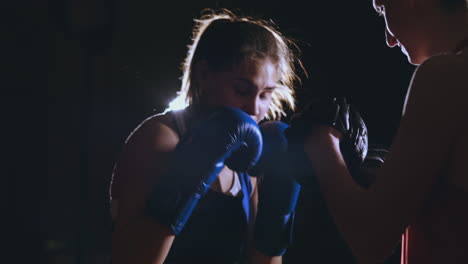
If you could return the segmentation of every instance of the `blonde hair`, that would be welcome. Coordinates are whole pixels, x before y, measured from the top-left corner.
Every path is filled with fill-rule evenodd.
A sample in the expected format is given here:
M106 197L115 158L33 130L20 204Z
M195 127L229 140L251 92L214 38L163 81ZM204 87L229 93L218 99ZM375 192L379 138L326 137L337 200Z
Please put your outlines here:
M303 66L292 50L299 51L298 47L290 40L284 37L275 27L274 22L238 16L226 9L215 11L211 9L206 9L200 18L194 20L196 23L193 30L192 44L188 48L187 55L182 65L183 76L181 78L182 84L177 96L169 105L166 111L181 109L191 104L199 102L201 92L198 85L193 85L192 78L192 71L194 64L202 59L207 60L208 64L218 69L223 67L230 66L244 58L253 59L261 59L268 58L277 65L279 76L279 83L272 96L272 100L266 118L271 119L277 119L285 115L285 106L295 110L294 88L295 82L300 80L295 71L295 63L298 63L305 73Z

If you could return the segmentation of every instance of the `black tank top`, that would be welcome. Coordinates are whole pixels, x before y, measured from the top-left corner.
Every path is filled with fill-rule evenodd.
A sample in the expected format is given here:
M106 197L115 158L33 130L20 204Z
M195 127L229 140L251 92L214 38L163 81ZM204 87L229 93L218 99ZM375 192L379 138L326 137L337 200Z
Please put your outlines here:
M175 239L167 257L165 263L169 264L190 263L207 263L228 264L240 263L245 258L246 252L246 245L249 216L249 200L252 189L250 178L246 173L238 173L238 175L242 190L236 197L214 191L210 189L200 200L192 215L184 228L181 232ZM190 106L187 110L166 113L170 116L171 127L174 127L180 138L184 137L185 131L191 126L187 119L192 119Z

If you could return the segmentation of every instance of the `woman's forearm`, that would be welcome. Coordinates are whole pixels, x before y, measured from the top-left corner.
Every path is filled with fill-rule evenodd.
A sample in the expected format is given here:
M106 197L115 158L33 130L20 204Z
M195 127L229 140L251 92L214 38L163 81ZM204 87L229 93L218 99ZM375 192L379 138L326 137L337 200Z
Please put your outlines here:
M166 258L175 237L172 233L169 228L163 225L159 224L156 220L145 217L141 217L123 227L117 226L113 236L112 245L112 264L131 264L135 263L148 264L162 264Z

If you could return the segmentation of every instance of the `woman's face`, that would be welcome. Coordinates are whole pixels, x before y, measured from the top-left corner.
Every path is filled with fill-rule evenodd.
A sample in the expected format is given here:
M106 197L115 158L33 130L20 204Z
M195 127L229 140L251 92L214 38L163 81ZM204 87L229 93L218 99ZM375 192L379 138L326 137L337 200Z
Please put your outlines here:
M278 84L278 77L276 64L272 63L269 59L263 59L259 60L244 60L240 63L227 70L211 70L207 64L202 62L197 65L196 78L202 92L202 96L201 101L210 106L227 106L239 108L251 116L256 122L260 122L265 116L270 106L272 95Z
M426 51L427 41L424 40L424 27L421 27L423 19L422 15L423 8L420 4L416 5L414 0L373 0L374 9L384 18L386 26L385 31L387 45L390 47L400 46L402 52L407 56L410 63L415 64L419 64L427 58Z

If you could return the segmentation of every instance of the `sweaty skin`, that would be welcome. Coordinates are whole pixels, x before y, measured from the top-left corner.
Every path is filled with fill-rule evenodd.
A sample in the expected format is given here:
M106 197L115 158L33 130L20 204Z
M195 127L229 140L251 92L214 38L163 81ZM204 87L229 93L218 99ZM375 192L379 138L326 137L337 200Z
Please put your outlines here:
M317 176L335 222L361 263L377 263L390 255L408 224L433 228L423 230L436 244L443 240L445 252L433 253L448 256L453 255L467 257L465 252L468 247L468 226L451 224L450 219L462 219L468 223L468 214L465 207L468 202L468 156L466 152L468 145L468 110L465 103L468 93L468 69L467 48L459 54L435 56L427 60L417 68L411 82L405 104L400 126L384 165L379 171L375 182L369 190L361 189L352 179L344 162L339 149L340 135L330 127L319 127L310 133L305 144L305 149L317 172ZM451 215L436 225L423 225L428 222L441 220L434 218L440 213ZM451 207L437 205L433 199L452 205ZM460 234L463 239L450 239L455 234ZM444 238L437 238L438 235L449 236ZM457 196L451 196L455 191Z

